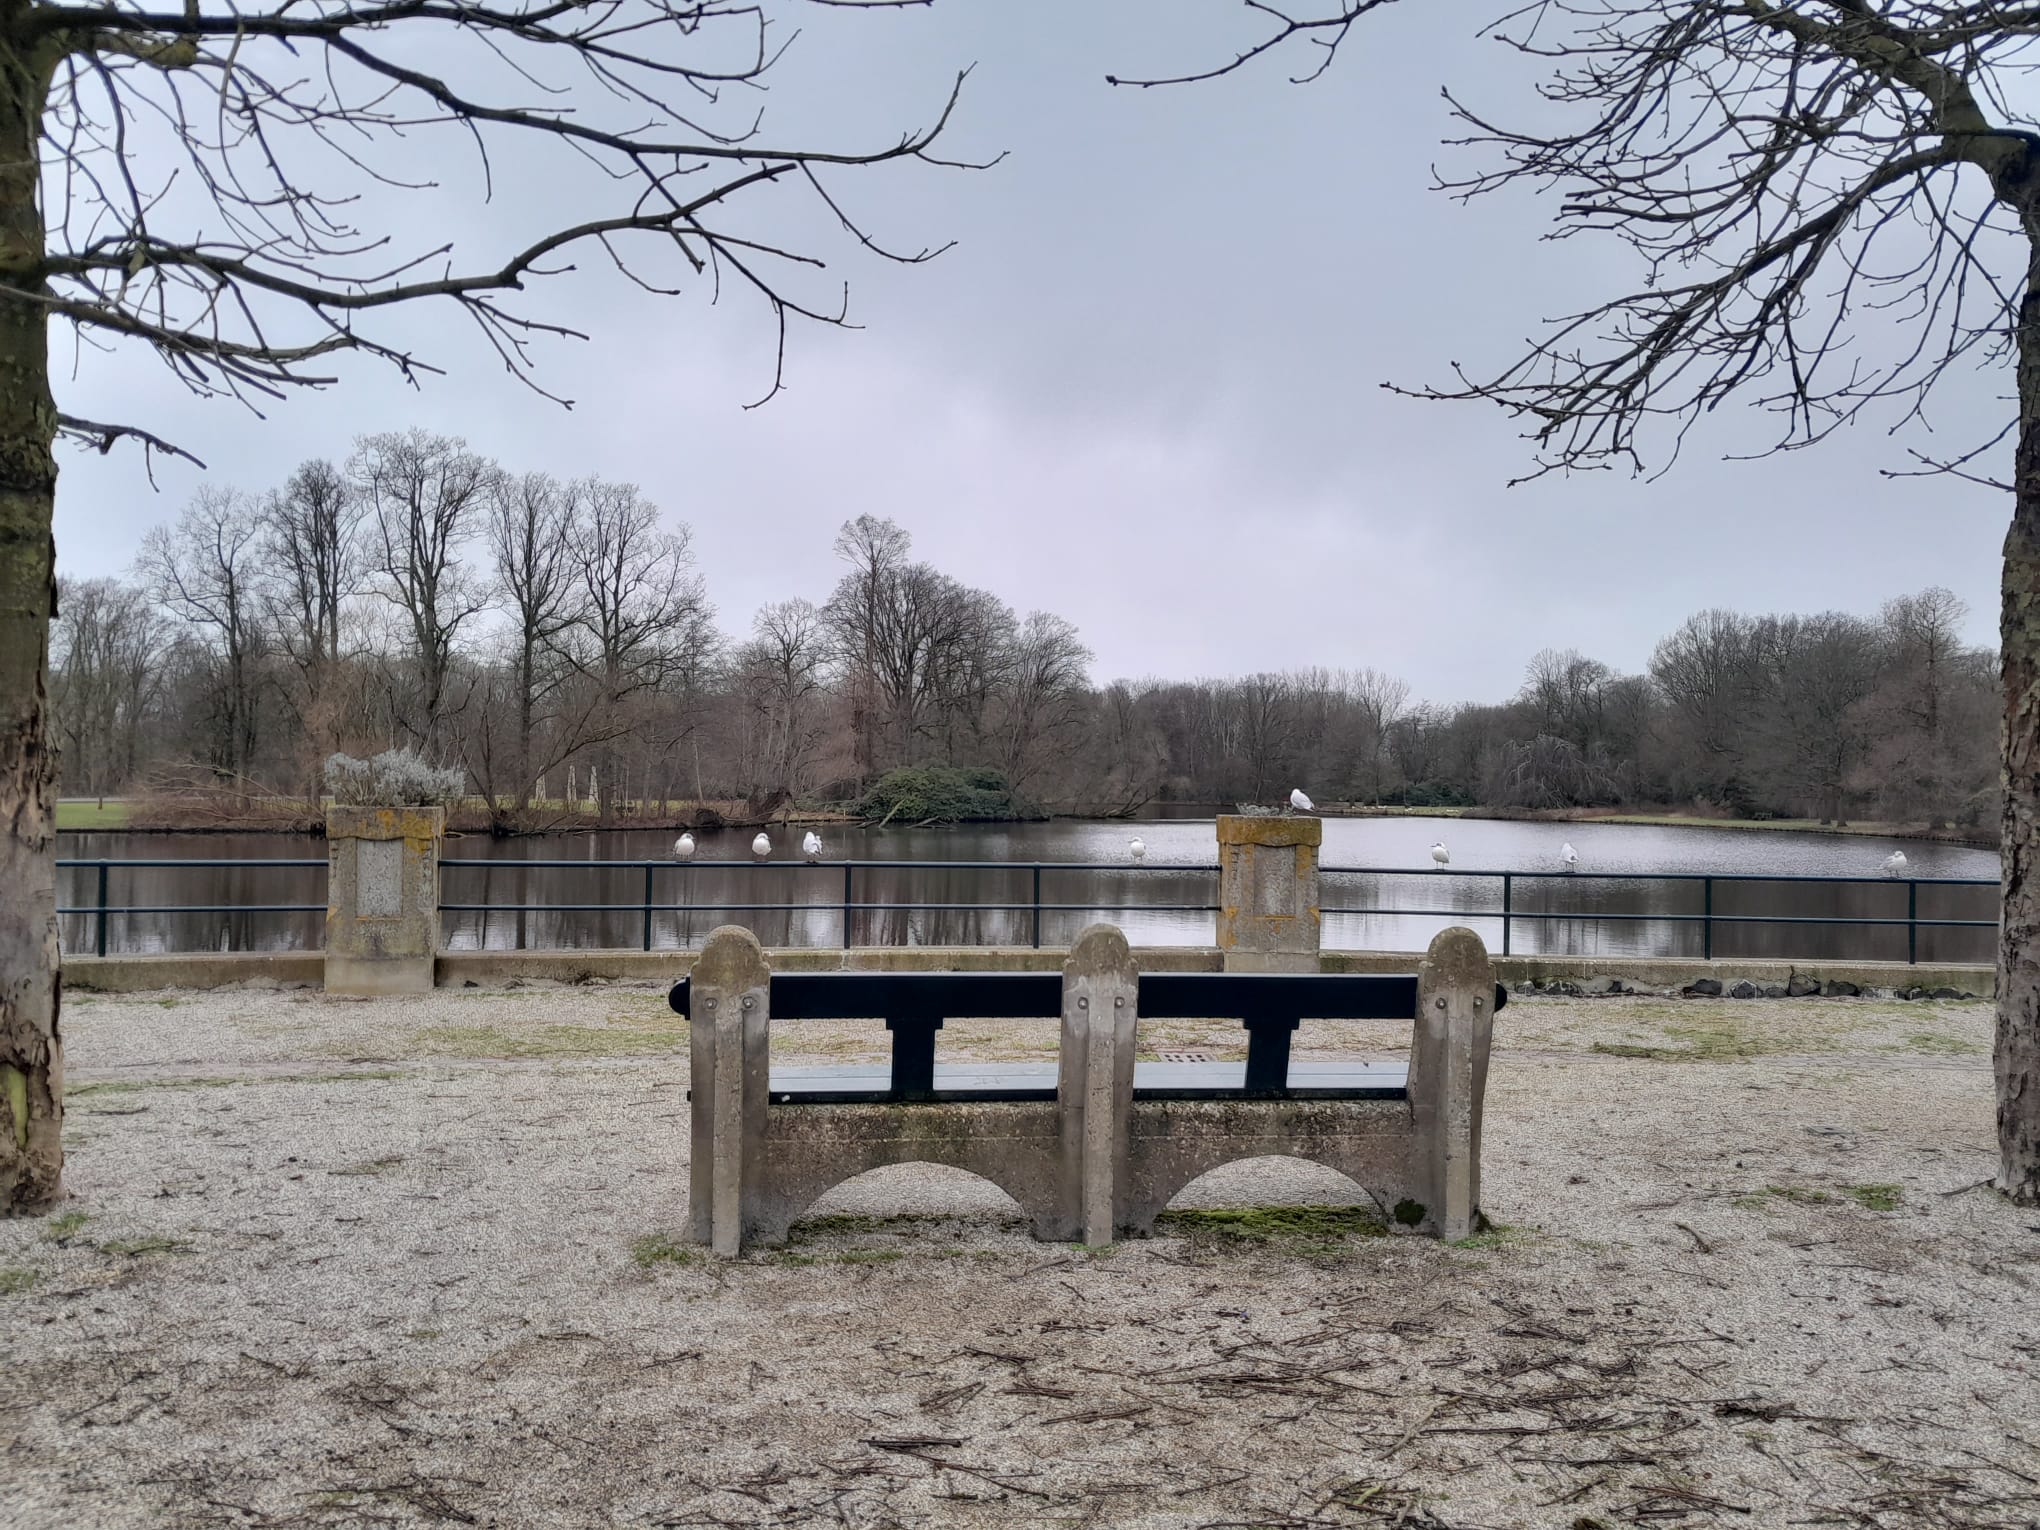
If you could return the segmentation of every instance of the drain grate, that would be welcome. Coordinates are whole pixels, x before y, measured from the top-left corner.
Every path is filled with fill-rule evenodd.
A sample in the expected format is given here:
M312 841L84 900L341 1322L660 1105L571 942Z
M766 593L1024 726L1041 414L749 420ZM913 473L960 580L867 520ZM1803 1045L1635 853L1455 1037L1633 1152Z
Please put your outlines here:
M1194 1050L1162 1049L1157 1052L1158 1059L1165 1063L1208 1063L1214 1060L1209 1052Z

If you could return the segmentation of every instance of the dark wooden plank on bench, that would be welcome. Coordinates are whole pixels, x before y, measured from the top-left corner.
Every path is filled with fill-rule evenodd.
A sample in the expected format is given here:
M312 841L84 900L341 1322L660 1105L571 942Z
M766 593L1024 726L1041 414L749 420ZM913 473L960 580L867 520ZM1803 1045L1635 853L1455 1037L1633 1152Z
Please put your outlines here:
M1061 1015L1062 977L1057 973L778 973L771 978L770 1015L775 1020L883 1018L893 1037L891 1088L894 1096L926 1095L934 1086L935 1034L948 1018L1055 1018ZM684 978L669 992L669 1006L680 1015L689 1014L690 983Z
M1247 1087L1245 1062L1185 1063L1139 1062L1134 1069L1135 1099L1295 1098L1300 1099L1401 1099L1407 1094L1407 1066L1403 1063L1354 1061L1292 1063L1285 1086L1272 1089ZM911 1096L916 1102L1051 1101L1056 1098L1057 1065L1053 1063L937 1064L930 1089ZM773 1068L769 1088L772 1104L881 1103L902 1099L890 1089L890 1074L883 1064L784 1067Z
M1245 1087L1262 1091L1280 1091L1290 1068L1291 1037L1302 1019L1412 1019L1416 1012L1418 981L1415 975L1321 974L1158 973L1141 975L1139 993L1140 1019L1237 1018L1250 1035ZM1494 1008L1497 1013L1508 999L1504 986L1495 984Z

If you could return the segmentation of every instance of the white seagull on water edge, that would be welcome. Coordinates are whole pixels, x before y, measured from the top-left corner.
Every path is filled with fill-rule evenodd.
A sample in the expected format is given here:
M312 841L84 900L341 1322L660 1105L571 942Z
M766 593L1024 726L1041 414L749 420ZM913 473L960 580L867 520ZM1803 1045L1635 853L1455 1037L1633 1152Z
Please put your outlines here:
M1308 813L1316 811L1311 800L1301 789L1292 789L1288 799L1289 807L1294 811Z
M1136 837L1130 841L1128 849L1131 859L1136 862L1142 861L1146 853L1146 847L1142 838Z
M673 859L684 861L689 860L694 856L696 845L692 832L683 832L676 840L672 848Z
M1442 868L1450 864L1450 852L1441 840L1433 843L1430 853L1435 867Z
M1577 852L1569 842L1563 842L1560 857L1564 865L1565 870L1569 872L1575 871L1579 860Z
M1885 875L1894 878L1902 875L1907 871L1909 864L1908 859L1902 850L1895 851L1882 862L1882 868Z
M810 863L818 861L823 853L823 842L816 833L811 830L805 834L802 843L802 850L805 857Z
M751 846L753 854L761 860L769 857L771 850L771 842L767 833L761 830L754 839Z

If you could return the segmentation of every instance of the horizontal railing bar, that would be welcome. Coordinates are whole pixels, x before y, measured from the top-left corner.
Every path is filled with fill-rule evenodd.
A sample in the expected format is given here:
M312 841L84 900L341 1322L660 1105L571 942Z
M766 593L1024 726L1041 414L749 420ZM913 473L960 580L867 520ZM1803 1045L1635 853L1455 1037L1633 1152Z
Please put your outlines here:
M995 861L937 861L897 859L756 860L733 859L684 861L668 859L608 860L531 860L444 858L438 863L442 869L531 868L562 869L660 869L678 871L690 869L727 870L740 867L775 870L888 869L903 871L942 869L968 869L1028 873L1038 868L1044 872L1071 871L1179 872L1217 875L1217 865Z
M1566 913L1489 910L1349 909L1320 909L1322 915L1449 917L1522 920L1728 923L1906 925L1970 928L1997 928L1997 920L1910 919L1905 917L1794 916L1658 913Z
M84 868L270 868L329 868L328 858L303 858L184 859L180 858L148 859L91 859L61 858L54 863L59 869Z
M1089 902L1064 904L1004 903L863 902L846 904L839 900L822 903L726 903L713 900L695 903L646 903L641 900L627 903L573 904L439 903L441 912L642 912L648 908L655 912L704 912L835 911L870 912L892 910L1004 912L1030 911L1038 907L1045 912L1075 912L1094 911L1217 912L1219 905L1207 905Z
M1350 867L1319 866L1320 875L1359 875L1497 879L1501 878L1553 880L1565 882L1616 881L1747 883L1756 882L1888 885L1899 889L1907 885L2000 887L1998 878L1944 878L1876 875L1846 876L1817 874L1597 872L1507 870Z
M79 907L62 906L55 911L60 915L138 914L255 913L327 913L327 904L309 905L155 905L142 906L96 905Z

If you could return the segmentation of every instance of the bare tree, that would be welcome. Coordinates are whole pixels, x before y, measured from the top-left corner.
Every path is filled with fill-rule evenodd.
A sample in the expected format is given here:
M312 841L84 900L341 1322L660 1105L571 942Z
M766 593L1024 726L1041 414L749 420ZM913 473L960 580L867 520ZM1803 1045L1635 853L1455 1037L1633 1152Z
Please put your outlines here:
M316 800L319 762L340 747L343 728L337 691L343 655L341 618L348 601L358 593L365 571L361 538L362 505L342 473L325 459L310 459L295 470L283 489L267 497L262 507L264 580L262 598L268 627L294 674L283 690L305 739L306 795Z
M593 690L595 707L586 742L606 746L629 730L635 713L633 703L657 691L673 671L683 666L686 652L706 623L709 612L703 582L694 570L685 526L675 533L661 531L658 507L643 499L636 486L590 479L576 490L586 509L578 528L577 564L581 590L575 613L576 638L567 650ZM599 761L597 813L604 824L610 823L619 783L616 752L604 746Z
M1346 693L1360 716L1364 731L1361 746L1366 794L1371 802L1379 803L1383 785L1383 765L1391 732L1409 704L1410 688L1406 681L1372 668L1365 668L1347 678Z
M62 780L67 790L103 796L128 784L137 770L143 719L163 670L164 623L143 589L111 579L60 582L62 616L53 633L51 702L62 750Z
M211 754L214 767L238 791L244 789L256 739L257 663L261 647L260 554L262 523L258 507L238 491L201 487L173 527L153 529L143 540L138 564L156 601L203 634L206 649L218 664L218 725Z
M432 762L444 753L446 719L453 702L456 642L461 632L489 603L488 584L461 559L464 546L482 531L486 490L499 471L459 440L416 430L367 436L358 441L347 471L366 509L374 591L399 611L406 640L405 666L411 691L396 713Z
M856 787L859 793L876 770L877 741L882 731L878 699L881 632L897 579L906 565L912 542L908 533L891 520L866 514L844 524L833 545L838 558L851 566L824 609L837 643L839 658L849 678L855 746Z
M1738 396L1774 414L1779 448L1804 447L1869 414L1896 426L1923 422L1938 385L1956 371L2011 377L2018 404L1953 452L1914 452L1916 471L1949 471L2008 490L2014 502L2003 567L2003 868L1996 1053L2001 1190L2022 1204L2040 1203L2040 124L2027 107L2024 74L2040 17L2022 0L1525 0L1492 23L1489 34L1546 68L1534 127L1512 130L1448 95L1469 145L1487 164L1446 186L1463 197L1532 185L1552 191L1558 237L1609 236L1627 246L1640 273L1630 290L1552 324L1513 362L1422 395L1496 402L1526 422L1537 473L1641 465L1670 457L1696 420ZM1328 0L1321 9L1290 11L1278 0L1252 0L1258 34L1232 59L1161 84L1226 74L1294 46L1314 49L1307 77L1322 74L1365 16L1390 0ZM2009 477L1973 469L2013 436ZM1889 325L1889 337L1863 344L1873 325Z
M806 771L820 743L818 721L828 643L821 612L809 601L796 599L763 606L754 617L752 639L740 659L741 681L764 726L766 778L759 784L768 795L781 792L798 797L806 785Z
M45 698L56 587L51 529L58 431L105 449L124 437L169 447L137 423L88 421L59 411L48 378L49 325L58 321L92 347L125 341L148 346L195 392L261 403L292 387L325 385L346 352L381 359L412 379L434 368L376 318L408 303L439 303L468 317L512 371L531 377L534 340L575 332L519 306L519 293L592 257L650 292L744 290L764 302L784 333L790 319L843 323L842 289L810 250L740 221L762 199L801 199L814 223L879 256L890 253L854 223L842 179L888 162L931 162L957 94L926 125L863 149L782 143L760 124L755 93L784 51L779 8L742 0L646 0L645 5L389 0L308 9L288 0L146 9L116 0L27 0L0 25L0 360L0 749L0 884L17 891L0 909L0 1081L0 1195L0 1210L44 1205L57 1194L62 1158L53 823ZM432 144L476 154L469 184L521 203L532 229L511 247L477 254L439 241L440 219L401 216L406 197L447 194L419 161ZM852 0L859 9L888 9L901 0Z
M571 670L559 653L559 643L578 617L581 588L575 554L580 490L544 473L493 475L486 486L486 533L497 594L508 615L506 681L511 719L508 744L500 770L493 730L468 731L468 764L490 804L493 820L501 826L504 796L516 812L528 807L536 778L556 768L581 745L578 727L551 728L543 746L539 741L540 728L552 719L550 707Z
M1088 689L1087 668L1092 656L1073 623L1048 612L1031 612L1014 632L1002 686L1001 764L1009 783L1017 791L1025 787L1064 749L1083 722Z

